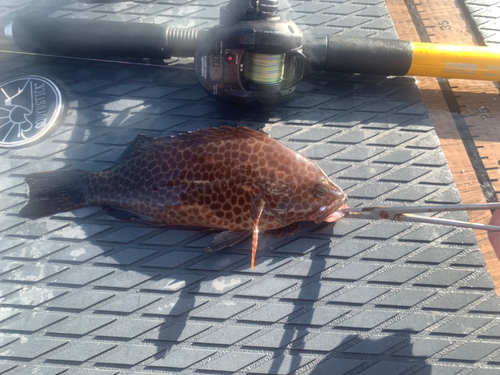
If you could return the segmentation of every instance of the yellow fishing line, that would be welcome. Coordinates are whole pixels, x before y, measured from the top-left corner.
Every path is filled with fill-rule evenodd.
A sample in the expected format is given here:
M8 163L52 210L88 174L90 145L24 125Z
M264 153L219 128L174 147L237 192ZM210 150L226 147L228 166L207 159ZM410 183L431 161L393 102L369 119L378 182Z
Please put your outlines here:
M285 55L283 54L263 54L246 51L243 56L243 74L246 78L255 83L267 85L277 83L283 79Z

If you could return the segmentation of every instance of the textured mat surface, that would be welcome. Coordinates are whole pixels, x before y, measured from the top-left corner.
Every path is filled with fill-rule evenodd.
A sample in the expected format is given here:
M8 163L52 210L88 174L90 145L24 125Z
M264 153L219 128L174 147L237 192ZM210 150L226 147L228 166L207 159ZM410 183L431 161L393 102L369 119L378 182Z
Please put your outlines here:
M255 269L250 271L249 243L217 254L202 253L214 234L186 229L157 228L115 220L99 208L84 209L34 221L22 219L16 215L27 199L23 178L27 173L65 168L107 169L139 131L160 136L219 125L264 127L271 135L318 162L348 193L351 205L449 204L461 201L414 80L322 73L306 78L299 86L295 100L269 113L230 107L206 97L190 71L0 54L1 77L38 73L61 82L69 100L68 115L54 135L33 147L11 151L0 149L0 374L148 374L159 373L346 374L491 375L500 372L500 302L471 231L419 224L383 223L347 219L335 224L305 224L301 233L293 238L262 241ZM4 23L16 15L38 11L57 17L96 18L127 22L152 22L191 27L211 27L217 23L220 0L179 1L173 0L127 2L112 4L86 4L64 0L4 0L0 2L0 14ZM288 16L308 32L374 37L397 37L384 3L378 0L291 1ZM466 220L465 214L449 214L441 216Z
M486 45L498 45L500 42L500 24L498 20L500 16L500 2L495 0L461 0L461 1L471 16L472 21L475 25L480 34L480 39L481 37Z

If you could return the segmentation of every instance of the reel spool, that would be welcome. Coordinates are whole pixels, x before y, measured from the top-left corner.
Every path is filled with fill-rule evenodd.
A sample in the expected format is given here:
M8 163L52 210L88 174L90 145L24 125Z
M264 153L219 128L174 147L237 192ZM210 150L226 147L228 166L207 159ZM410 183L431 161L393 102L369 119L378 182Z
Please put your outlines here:
M247 51L243 54L242 63L242 75L249 82L251 87L258 89L262 85L261 89L266 89L270 86L277 85L283 80L285 67L285 54L264 54Z

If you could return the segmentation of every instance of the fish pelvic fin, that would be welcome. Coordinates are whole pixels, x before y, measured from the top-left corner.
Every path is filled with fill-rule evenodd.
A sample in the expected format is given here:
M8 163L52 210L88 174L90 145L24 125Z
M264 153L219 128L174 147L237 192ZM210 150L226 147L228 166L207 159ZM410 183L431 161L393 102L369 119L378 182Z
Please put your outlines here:
M28 200L27 204L22 208L19 214L20 216L30 218L37 218L51 215L62 212L69 211L86 206L81 182L86 171L82 170L59 170L48 172L36 173L28 175L25 180L29 187Z
M257 200L254 204L254 206L252 210L251 215L253 221L252 238L252 246L251 265L251 269L255 268L254 267L255 259L257 251L258 243L259 229L258 227L261 215L263 211L264 207L264 202L261 200Z

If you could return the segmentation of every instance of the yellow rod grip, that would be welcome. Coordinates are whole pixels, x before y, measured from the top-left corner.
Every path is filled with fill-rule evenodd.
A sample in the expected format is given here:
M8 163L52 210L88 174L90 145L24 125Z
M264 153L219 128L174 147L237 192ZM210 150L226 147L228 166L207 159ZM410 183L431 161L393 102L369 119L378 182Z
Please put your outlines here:
M407 75L418 76L423 76L493 81L500 80L500 49L487 47L433 44L431 43L413 43L413 60Z

